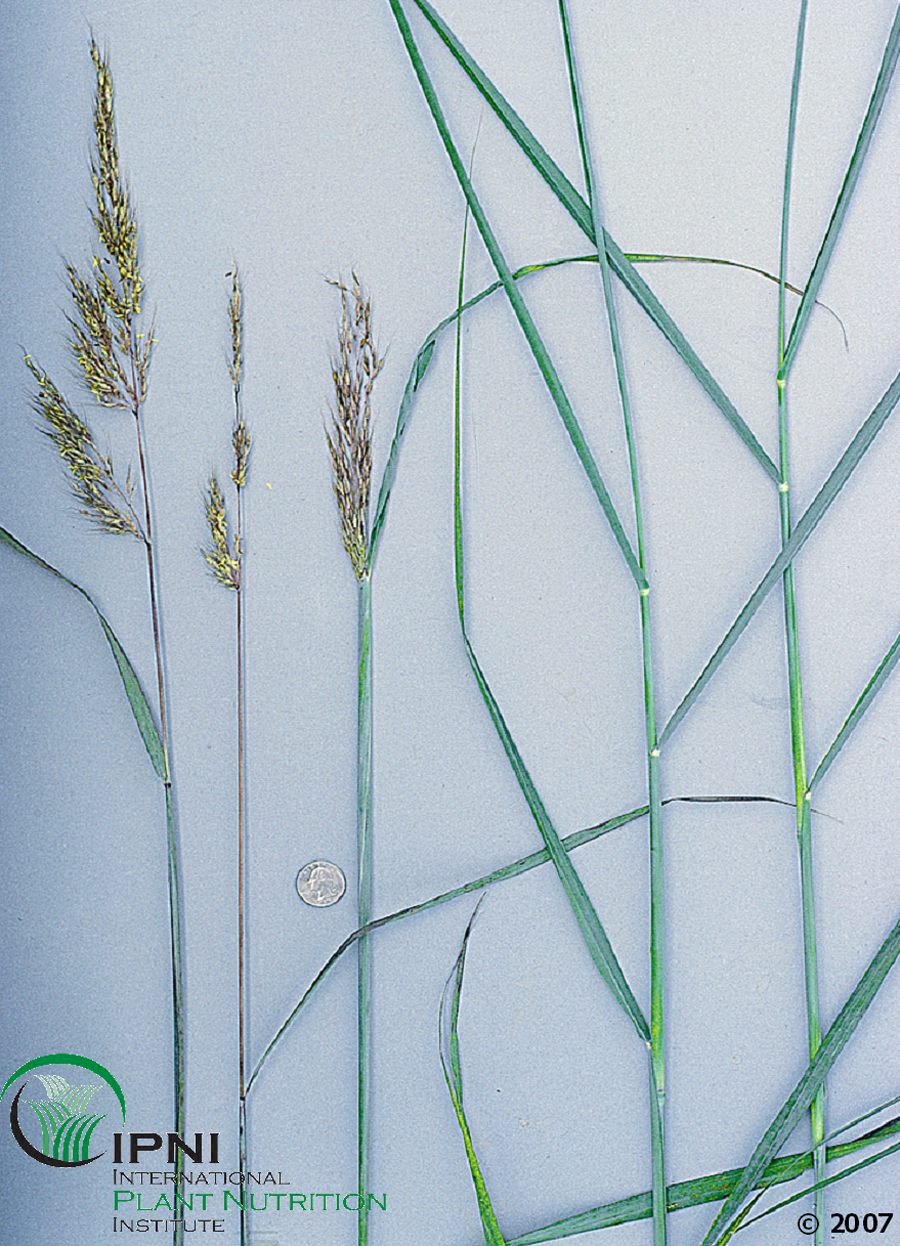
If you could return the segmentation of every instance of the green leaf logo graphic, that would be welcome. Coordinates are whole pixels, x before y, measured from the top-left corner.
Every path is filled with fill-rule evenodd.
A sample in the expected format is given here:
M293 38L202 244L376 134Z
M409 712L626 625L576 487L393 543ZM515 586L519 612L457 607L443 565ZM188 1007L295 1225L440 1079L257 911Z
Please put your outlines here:
M91 1114L86 1110L99 1085L72 1085L56 1071L36 1075L45 1090L46 1099L25 1100L37 1117L41 1132L40 1150L25 1136L18 1118L18 1104L28 1082L22 1083L14 1097L10 1107L10 1128L19 1146L28 1155L42 1163L58 1167L75 1167L90 1163L106 1152L94 1156L88 1155L93 1132L106 1115ZM121 1108L123 1125L125 1118L125 1102L120 1085L110 1072L96 1061L71 1053L60 1053L30 1060L21 1066L7 1081L0 1093L1 1099L16 1079L36 1069L64 1065L85 1069L101 1078L114 1093Z
M42 1153L65 1163L82 1162L88 1159L88 1147L93 1130L104 1116L91 1116L80 1113L98 1088L97 1086L72 1086L60 1075L38 1075L47 1093L47 1100L27 1101L38 1117L42 1131Z

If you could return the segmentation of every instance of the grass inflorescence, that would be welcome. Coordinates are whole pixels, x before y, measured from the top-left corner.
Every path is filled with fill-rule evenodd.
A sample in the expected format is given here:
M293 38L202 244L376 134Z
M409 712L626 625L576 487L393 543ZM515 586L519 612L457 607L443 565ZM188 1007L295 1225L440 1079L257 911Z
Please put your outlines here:
M331 430L325 434L332 461L332 481L341 527L342 541L357 580L358 591L357 608L357 920L360 928L371 921L373 898L372 788L373 760L371 546L369 516L372 464L372 389L383 365L373 338L371 304L354 273L350 288L341 281L330 282L340 294L341 314L337 347L331 366L334 395ZM369 1189L371 1130L372 1026L372 965L370 940L365 935L357 943L357 1176L359 1192ZM364 1200L358 1214L358 1246L368 1242L368 1209Z
M342 540L358 580L367 574L369 550L369 505L372 465L371 420L371 391L383 364L372 335L370 302L364 295L354 274L351 288L336 280L331 283L339 290L341 301L341 317L337 351L331 364L335 401L331 427L326 436L333 464L333 485L341 524Z

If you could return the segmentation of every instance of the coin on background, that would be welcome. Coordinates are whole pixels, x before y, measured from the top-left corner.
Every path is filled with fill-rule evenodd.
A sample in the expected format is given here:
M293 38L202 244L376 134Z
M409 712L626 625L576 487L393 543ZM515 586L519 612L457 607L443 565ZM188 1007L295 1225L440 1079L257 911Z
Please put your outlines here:
M300 869L296 881L296 889L301 899L310 906L323 907L333 905L342 898L346 888L345 876L339 867L330 862L321 860L311 862Z

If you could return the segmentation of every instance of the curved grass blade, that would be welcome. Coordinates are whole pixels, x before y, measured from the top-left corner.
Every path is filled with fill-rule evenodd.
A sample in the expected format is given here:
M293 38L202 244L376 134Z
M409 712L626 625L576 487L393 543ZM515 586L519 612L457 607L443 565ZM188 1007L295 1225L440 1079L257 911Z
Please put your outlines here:
M862 976L822 1041L821 1045L793 1092L789 1096L758 1144L735 1186L703 1240L702 1246L721 1242L732 1221L739 1213L742 1202L757 1183L768 1164L784 1144L810 1107L817 1092L862 1019L900 953L900 921L899 919Z
M778 275L749 264L717 257L693 256L669 254L657 254L627 253L626 257L632 264L641 263L661 263L666 262L700 264L729 267L758 275L779 286L783 285L785 290L802 297L804 290L786 281L782 282ZM849 341L844 323L831 306L816 298L814 305L821 308L834 318L841 330L845 350L849 349Z
M566 1218L509 1240L506 1246L538 1246L542 1243L649 1218L651 1214L651 1191L640 1193ZM667 1189L667 1209L672 1212L726 1199L735 1187L744 1170L737 1168L669 1185ZM792 1181L813 1166L812 1152L801 1152L778 1158L769 1164L760 1177L757 1188L765 1188ZM900 1133L900 1117L884 1125L872 1133L842 1144L827 1147L827 1158L830 1162L874 1145Z
M874 674L866 686L832 744L827 751L808 784L809 793L821 781L867 710L893 671L900 657L900 635L898 635Z
M85 598L96 614L113 654L132 713L154 770L163 782L167 782L168 776L163 747L152 713L134 668L108 622L89 594L81 587L27 548L6 530L0 527L0 540L7 544L73 588Z
M483 97L557 197L589 239L599 246L589 206L499 91L479 67L450 29L426 0L413 0ZM778 483L780 479L777 467L653 292L605 229L603 239L611 268L657 327L669 341L705 391L772 480ZM409 51L418 75L421 57Z
M466 301L460 310L452 312L431 330L416 354L402 397L387 463L383 474L370 535L368 565L371 572L378 540L385 520L388 503L396 476L400 449L414 397L430 365L438 337L458 319L459 313L467 311L503 288L503 283L498 279ZM631 273L635 279L634 290L643 289L650 308L654 307L660 320L670 325L670 332L678 338L680 333L649 288L640 282L639 275L631 266L636 263L679 262L706 263L734 267L755 273L777 283L777 276L751 266L723 259L636 253L622 254L608 238L610 266L630 289ZM555 259L523 266L512 273L512 280L519 281L526 276L572 263L598 263L598 253ZM706 382L701 381L716 404L735 411L710 374L706 373ZM841 321L831 309L826 307L841 326L846 345L846 334ZM683 349L693 354L688 342L683 341Z
M439 1008L439 1037L441 1065L464 1142L478 1204L486 1246L505 1246L505 1241L496 1218L477 1157L463 1106L463 1089L458 1034L458 1021L467 947L477 907L466 928L457 960L444 988Z
M837 496L887 420L900 398L900 375L898 375L857 433L813 501L801 517L787 541L688 693L677 708L660 735L660 747L671 736L732 648L788 565L793 561Z
M420 913L546 864L551 860L549 850L544 848L479 878L431 898L378 918L348 935L335 950L315 976L297 1004L271 1040L256 1065L247 1083L248 1092L280 1040L288 1031L317 987L347 950L363 937L393 923ZM613 817L600 824L579 830L563 838L561 842L567 853L616 829L648 815L650 806L645 805ZM769 796L685 796L671 797L662 801L663 805L679 802L691 803L770 803L792 808L794 803L770 797Z
M878 75L847 172L822 243L792 325L785 354L779 372L779 378L785 378L791 370L812 310L843 225L890 86L900 53L900 6L898 6L886 45Z

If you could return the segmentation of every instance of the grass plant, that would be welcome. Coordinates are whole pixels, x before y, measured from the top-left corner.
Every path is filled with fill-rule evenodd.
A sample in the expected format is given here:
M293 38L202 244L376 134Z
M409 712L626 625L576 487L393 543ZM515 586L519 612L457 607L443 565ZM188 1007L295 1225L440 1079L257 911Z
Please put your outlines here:
M708 374L671 331L666 335L778 487L782 552L659 737L647 734L652 758L679 725L780 576L783 582L804 924L804 956L809 1026L810 1071L782 1112L794 1128L798 1102L811 1111L817 1211L823 1226L821 1195L825 1157L822 1094L829 1061L819 1057L832 1038L837 1053L840 1018L822 1044L819 1019L808 785L803 727L799 645L792 561L839 493L897 403L896 380L860 430L808 510L793 529L790 517L785 378L842 223L896 63L896 22L848 173L811 278L804 289L790 341L785 345L784 321L790 180L806 5L802 4L792 91L782 219L782 240L779 273L779 345L778 378L780 463L777 469L707 381ZM437 95L400 0L391 0L391 7L424 96L466 200L530 348L608 520L644 602L649 592L642 555L632 547L580 437L580 428L535 325L517 291L493 231L460 160ZM599 247L605 306L629 446L629 407L608 275L609 241L600 219L564 0L560 4L572 99L583 164L588 201L581 198L426 0L414 1L552 188ZM657 898L661 914L661 872L654 877L653 855L661 845L653 832L660 799L654 800L651 768L651 1016L658 1018L650 1050L658 1036L656 1088L663 1093L661 935L653 929ZM726 1241L746 1217L747 1209L735 1210L783 1141L774 1122L707 1236L706 1243ZM459 382L457 378L457 580L464 639L477 678L501 737L506 729L466 638L461 582L461 546L459 512ZM654 1128L654 1241L665 1241L665 1195L663 1131L661 1113ZM649 663L649 631L644 627L645 680L649 726L652 721L652 669ZM634 456L630 453L639 552L641 541L640 505ZM518 775L527 774L506 737L503 743ZM840 1017L853 1015L856 992ZM893 648L878 671L892 664ZM777 1136L777 1147L765 1152Z
M383 364L373 337L370 303L354 274L351 287L333 281L341 297L341 318L337 351L331 363L335 400L331 431L326 433L333 469L333 485L341 526L342 539L357 581L358 701L357 728L357 915L359 928L371 921L373 886L372 804L372 609L371 592L372 544L370 540L369 509L372 462L371 423L371 391ZM372 976L371 946L367 935L357 940L358 1144L358 1191L364 1195L369 1189L371 1082L372 1060L371 1040ZM368 1239L368 1205L363 1197L358 1215L358 1246L366 1246Z
M650 910L650 1125L654 1246L666 1246L665 1082L665 910L660 765L653 669L653 632L650 609L650 584L647 571L639 469L624 355L607 254L602 246L597 253L605 317L614 364L626 442L633 504L637 559L646 581L639 591L639 602L648 798ZM595 166L588 138L566 1L559 0L559 12L570 84L572 105L581 154L584 179L595 237L601 238L604 234Z
M809 814L807 760L804 722L800 639L793 563L786 566L783 577L783 601L791 729L791 739L799 855L808 1049L812 1060L821 1044L821 1028L811 819ZM777 395L780 483L778 493L779 518L782 547L790 538L792 529L790 491L790 462L788 424L787 377L782 375L786 346L786 282L791 190L798 104L807 16L807 0L801 0L791 87L782 204L779 261ZM825 1162L824 1084L811 1103L810 1118L816 1182L820 1188L816 1191L814 1209L817 1222L815 1246L822 1246L825 1229L823 1178Z
M139 472L134 480L130 466L122 477L109 453L102 450L90 426L29 354L24 358L37 388L32 404L45 434L55 444L72 477L71 485L81 513L103 533L131 536L143 547L147 570L150 621L155 658L159 731L128 660L102 615L97 614L110 642L145 744L164 789L166 822L167 874L172 995L174 1130L184 1135L185 1051L184 985L179 854L170 764L166 682L162 649L157 566L142 415L147 394L154 331L141 315L144 284L141 272L137 222L119 160L114 104L113 81L107 58L92 39L91 50L96 80L93 114L94 149L92 163L94 206L91 214L96 233L91 270L85 277L70 262L66 267L71 305L68 321L68 343L81 385L100 407L132 415ZM177 1152L176 1181L183 1170L183 1154ZM175 1243L182 1241L183 1225L176 1223Z
M235 491L236 522L233 540L229 538L225 501L215 475L210 477L206 502L206 516L210 534L210 545L204 556L217 582L235 593L237 836L238 1058L238 1112L239 1170L247 1171L248 1162L247 1083L248 1060L247 1027L248 995L246 973L248 950L246 923L247 888L245 691L244 647L244 490L247 483L251 441L242 413L241 393L243 378L243 298L237 267L232 272L232 290L228 308L231 342L229 373L233 388L234 416L232 435L233 466L230 475ZM249 1242L249 1206L246 1197L241 1204L241 1246Z

